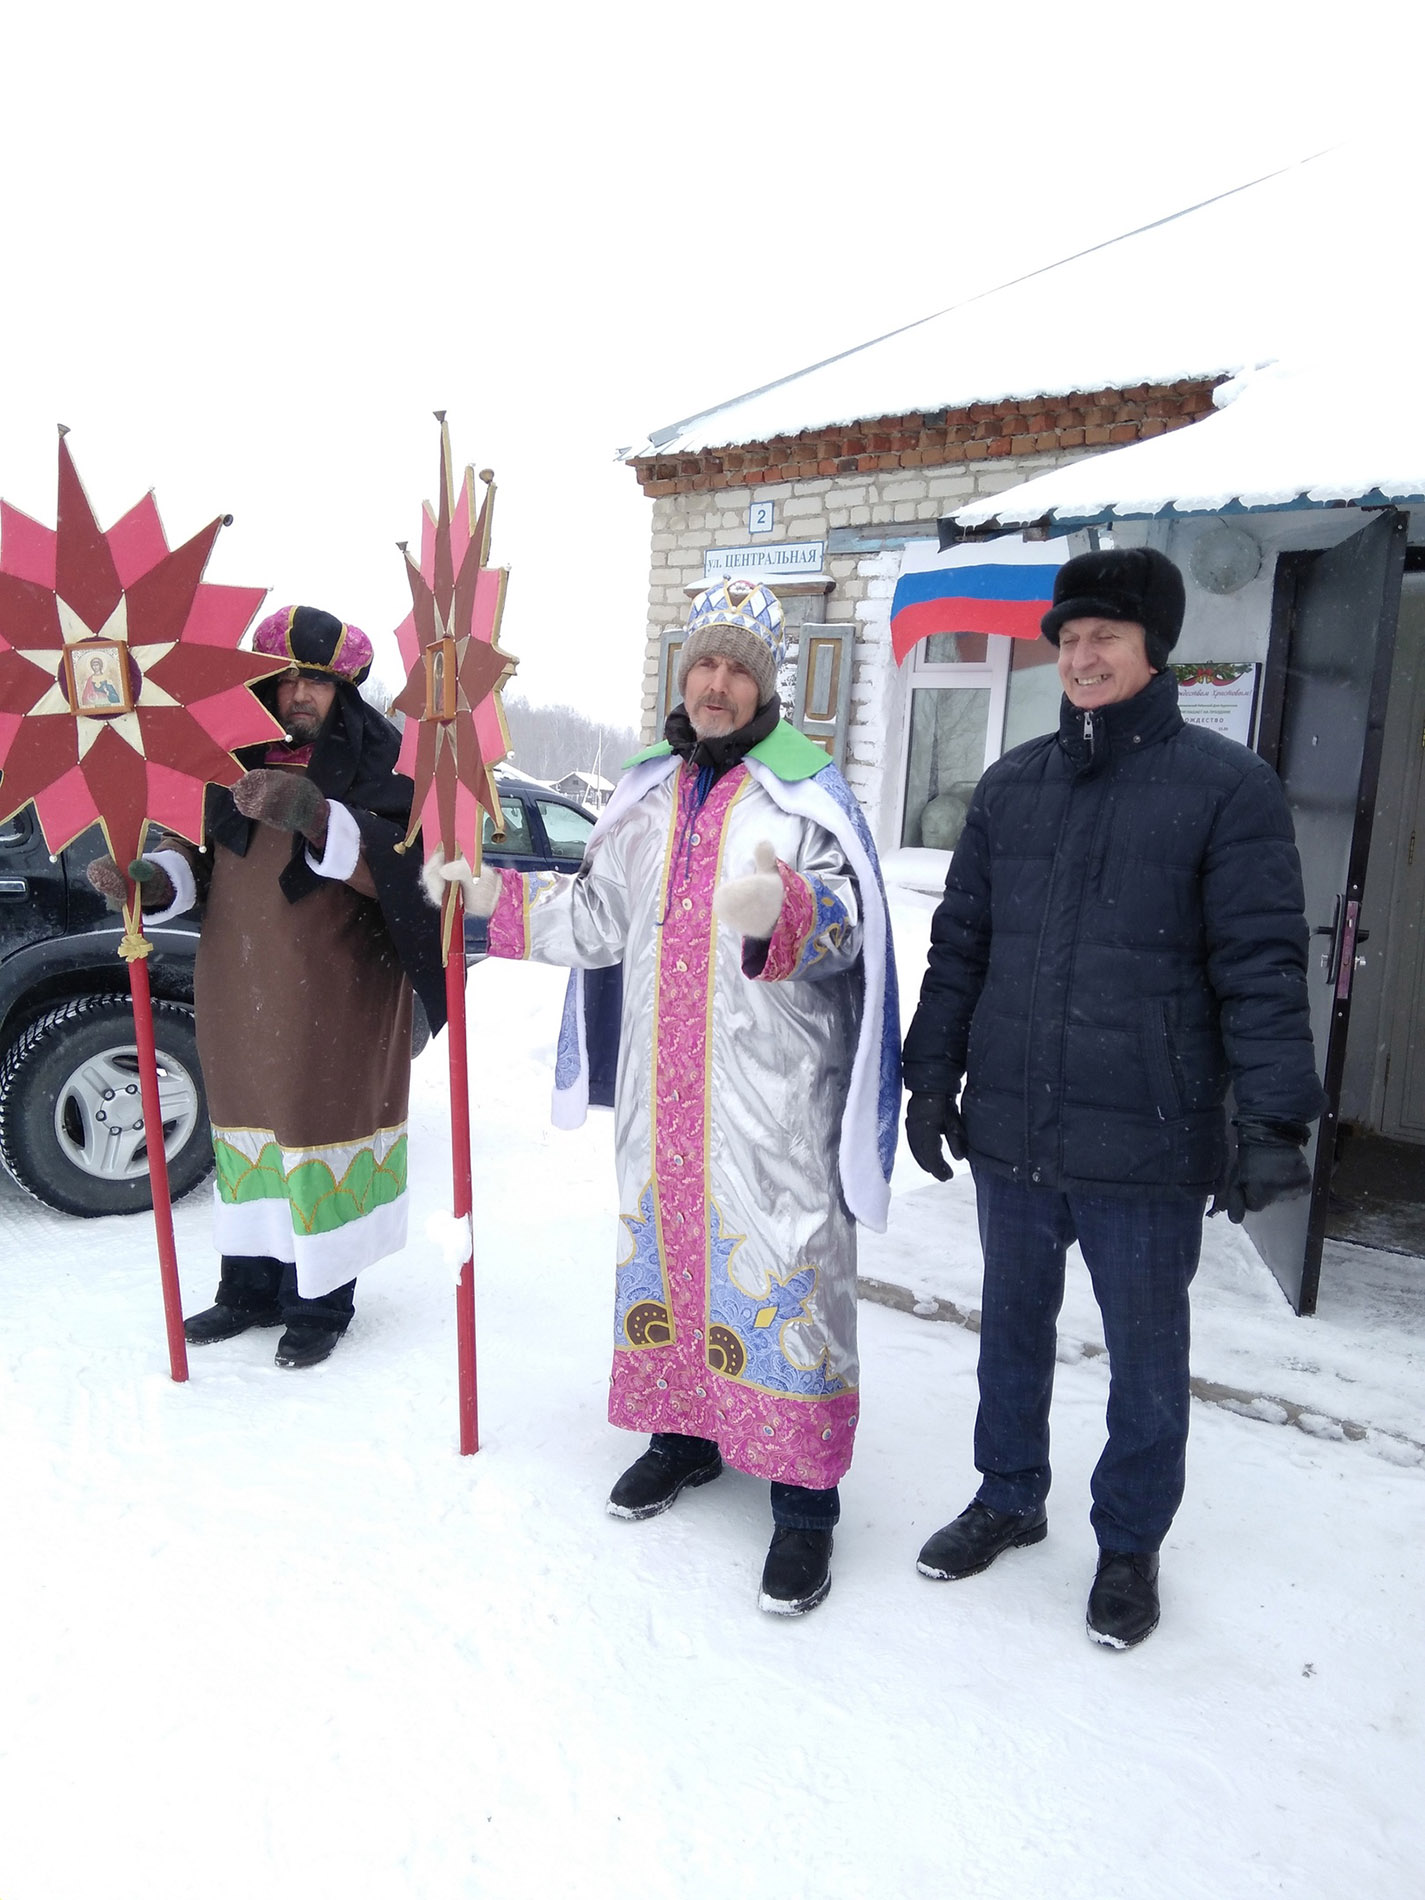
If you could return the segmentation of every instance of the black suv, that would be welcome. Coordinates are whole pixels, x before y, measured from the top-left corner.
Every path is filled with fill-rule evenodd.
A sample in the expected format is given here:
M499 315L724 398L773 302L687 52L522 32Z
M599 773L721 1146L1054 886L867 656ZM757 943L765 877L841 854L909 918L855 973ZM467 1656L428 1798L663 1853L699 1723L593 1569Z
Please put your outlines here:
M117 951L123 927L88 883L84 867L105 848L97 826L52 860L30 806L0 826L0 1158L21 1186L60 1211L90 1216L143 1210L151 1205L148 1166L149 1131L144 1128L127 968ZM187 916L145 932L155 948L149 959L165 1142L172 1193L176 1197L200 1182L212 1164L206 1101L197 1055L192 1006L197 920Z
M0 1160L23 1188L59 1211L85 1216L142 1211L151 1206L147 1132L143 1122L127 967L116 952L123 927L89 885L84 867L105 848L97 826L52 860L30 806L0 826ZM197 1053L193 1016L193 967L199 924L190 914L145 931L155 948L149 959L166 1153L174 1199L199 1184L213 1165L206 1099ZM498 779L507 832L503 844L487 843L491 864L521 869L576 870L594 820L584 808L545 787L503 776ZM465 947L472 961L485 951L485 924L469 920ZM415 1048L422 1048L429 1032L417 1005Z

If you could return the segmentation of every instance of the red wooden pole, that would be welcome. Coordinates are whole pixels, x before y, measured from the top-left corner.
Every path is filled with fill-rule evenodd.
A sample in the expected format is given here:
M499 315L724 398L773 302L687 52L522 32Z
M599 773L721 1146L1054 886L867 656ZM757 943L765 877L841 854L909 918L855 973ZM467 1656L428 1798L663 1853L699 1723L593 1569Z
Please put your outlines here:
M159 1092L151 997L146 954L129 959L129 976L133 1005L143 1113L160 1268L171 1377L177 1383L189 1379L162 1118Z
M450 886L451 918L445 964L451 1117L453 1210L456 1221L465 1220L471 1233L472 1252L462 1266L456 1294L460 1454L473 1454L479 1450L475 1312L473 1273L473 1194L465 991L466 968L464 951L463 902L459 886Z

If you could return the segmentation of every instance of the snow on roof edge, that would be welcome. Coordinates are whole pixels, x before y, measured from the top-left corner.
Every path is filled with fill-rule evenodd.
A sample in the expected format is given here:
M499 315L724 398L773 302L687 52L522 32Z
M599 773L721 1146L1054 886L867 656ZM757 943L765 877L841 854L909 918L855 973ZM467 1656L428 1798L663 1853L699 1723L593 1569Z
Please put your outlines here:
M1039 382L976 389L907 403L893 410L832 412L819 421L794 429L779 429L767 434L752 432L686 443L673 440L656 449L646 445L622 452L621 459L628 465L665 456L707 454L763 442L787 440L832 429L874 424L906 414L931 413L946 409L965 409L972 405L1006 403L1040 397L1055 398L1097 393L1098 384L1093 390L1061 379L1057 382ZM1215 382L1232 377L1248 366L1246 360L1234 358L1194 367L1140 369L1127 374L1104 388L1167 387L1180 382Z
M693 441L685 440L698 425L754 404L761 398L1030 281L1188 217L1308 166L1338 148L1327 148L1080 250L1035 268L891 330L649 432L638 447L617 450L617 458L628 464L666 454L712 452L766 439L770 440L907 413L1022 399L1033 396L1060 396L1085 391L1082 382L1032 382L1000 389L973 389L957 394L940 393L923 402L906 403L873 412L861 408L853 413L828 413L790 429L755 429L716 440L704 428ZM1198 369L1180 366L1168 372L1161 363L1144 371L1119 373L1107 387L1160 386L1183 380L1210 380L1234 374L1247 365L1235 358Z

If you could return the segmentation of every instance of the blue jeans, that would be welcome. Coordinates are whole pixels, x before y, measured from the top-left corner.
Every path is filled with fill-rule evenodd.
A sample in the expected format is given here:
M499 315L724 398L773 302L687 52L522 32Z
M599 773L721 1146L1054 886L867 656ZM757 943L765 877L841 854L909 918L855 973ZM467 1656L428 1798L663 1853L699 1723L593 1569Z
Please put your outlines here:
M1093 1474L1091 1520L1100 1548L1122 1551L1155 1552L1163 1541L1183 1494L1189 1417L1189 1287L1198 1265L1204 1202L1183 1194L1139 1198L1059 1192L1020 1184L981 1169L974 1169L985 1266L978 1379L980 1398L975 1434L975 1463L983 1478L978 1498L1000 1512L1038 1512L1050 1489L1049 1420L1067 1247L1078 1239L1102 1315L1110 1372L1106 1445Z

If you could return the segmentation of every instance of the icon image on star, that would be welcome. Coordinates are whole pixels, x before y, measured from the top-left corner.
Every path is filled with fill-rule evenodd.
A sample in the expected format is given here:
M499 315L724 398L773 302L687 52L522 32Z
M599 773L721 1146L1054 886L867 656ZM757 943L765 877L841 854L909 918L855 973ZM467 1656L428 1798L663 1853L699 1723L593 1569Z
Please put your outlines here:
M72 708L76 713L103 716L132 710L133 701L130 686L127 649L121 642L84 642L79 648L69 650L65 655L68 693Z

